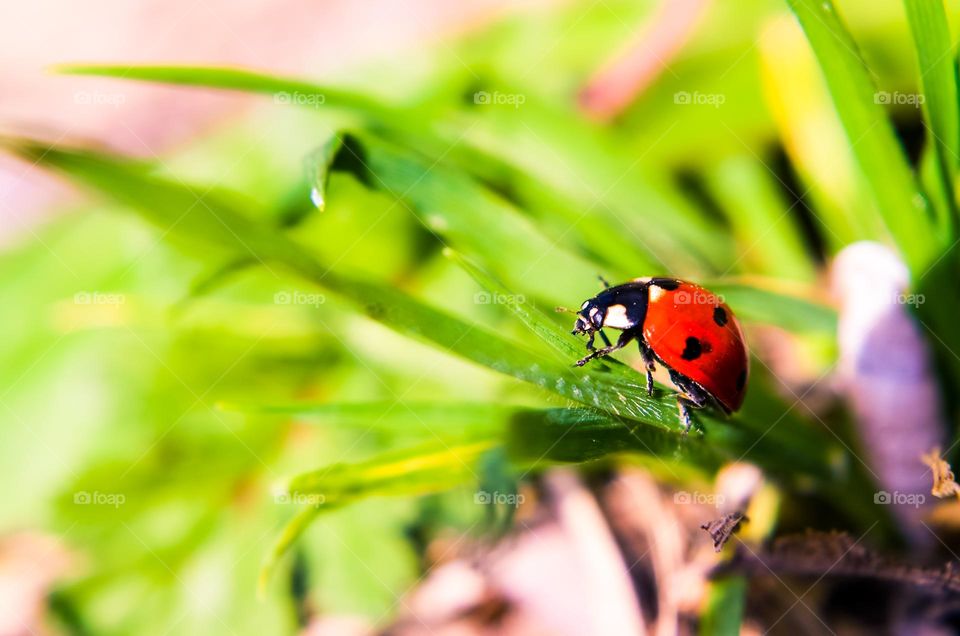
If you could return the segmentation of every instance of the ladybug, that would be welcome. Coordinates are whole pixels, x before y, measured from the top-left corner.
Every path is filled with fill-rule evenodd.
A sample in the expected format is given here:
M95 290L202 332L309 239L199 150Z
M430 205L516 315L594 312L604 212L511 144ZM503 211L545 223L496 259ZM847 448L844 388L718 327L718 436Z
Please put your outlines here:
M717 295L698 285L674 278L650 277L636 279L612 287L601 278L605 289L596 296L584 302L578 312L573 334L588 334L587 348L591 353L576 362L579 367L596 358L606 356L636 340L646 369L648 396L653 393L653 375L658 363L668 372L670 382L677 391L678 412L687 432L692 425L688 407L701 408L712 403L728 414L739 409L744 399L748 376L748 351L739 323L729 308ZM616 344L612 344L603 331L605 327L622 330ZM594 337L599 333L606 346L600 349L594 347Z

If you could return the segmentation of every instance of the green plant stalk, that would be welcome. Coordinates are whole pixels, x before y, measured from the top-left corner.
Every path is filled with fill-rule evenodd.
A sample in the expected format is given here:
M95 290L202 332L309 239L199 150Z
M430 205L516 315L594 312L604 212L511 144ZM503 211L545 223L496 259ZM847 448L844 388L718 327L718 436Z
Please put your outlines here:
M958 109L957 78L954 62L953 47L943 3L939 0L904 0L906 11L918 58L921 87L925 98L922 106L927 129L928 143L935 148L941 192L944 200L938 211L938 222L942 243L950 245L956 233L958 213L954 186L960 154L960 113Z
M476 363L517 378L584 405L609 411L613 415L641 421L665 431L681 432L673 399L669 395L646 396L644 377L626 368L616 373L574 368L565 353L573 353L574 338L564 335L569 343L551 357L545 358L477 326L467 324L443 312L419 303L398 289L349 276L329 269L307 250L276 229L240 214L232 206L234 201L215 196L204 197L204 205L196 205L197 194L191 188L151 174L143 165L88 151L64 150L29 140L5 140L4 145L14 153L47 168L62 171L78 181L126 205L160 228L205 244L212 243L255 258L258 262L282 265L355 305L363 314L409 336L432 343ZM705 410L697 418L710 430L715 430L715 442L727 438L734 453L751 445L751 440ZM832 475L831 468L812 456L808 464L824 477ZM556 324L539 319L545 329L562 332Z
M816 278L810 255L806 251L800 239L801 233L792 210L787 208L772 181L768 170L756 159L742 156L727 159L708 174L708 182L723 208L744 253L749 253L759 267L751 268L773 277L808 282Z
M734 576L710 583L706 606L701 618L699 629L699 633L705 636L738 636L741 632L741 625L744 611L747 586L746 578L742 576Z
M618 152L615 138L599 145L581 122L543 107L519 129L494 128L485 134L474 131L474 124L457 119L433 124L435 113L384 102L356 92L339 90L297 79L277 77L239 69L208 67L79 65L57 66L59 72L252 92L275 96L306 95L323 96L323 107L359 115L366 126L404 145L425 151L439 163L446 160L487 180L503 170L521 179L533 177L548 183L591 217L614 232L622 230L634 235L644 232L640 223L627 221L640 215L649 225L653 221L662 231L648 236L632 249L649 252L646 261L661 262L660 255L684 256L684 269L707 263L720 270L732 261L734 250L716 225L705 219L675 193L648 181L635 170L618 178L612 186L600 186L636 159ZM544 138L551 140L560 135L565 140L576 134L578 152L554 158L554 153L536 153L531 159L513 147L526 138L526 146L542 147ZM584 176L575 179L557 179L557 173L546 159L571 167ZM583 234L586 241L598 234L596 229ZM557 153L570 144L552 144ZM538 132L531 129L530 125L543 126ZM535 106L532 102L525 105L527 112ZM607 210L611 202L619 211Z
M925 197L919 192L915 179L885 111L876 98L877 93L856 44L842 23L831 0L787 0L805 32L822 70L835 105L858 163L869 184L879 212L913 275L918 277L936 257L940 247Z

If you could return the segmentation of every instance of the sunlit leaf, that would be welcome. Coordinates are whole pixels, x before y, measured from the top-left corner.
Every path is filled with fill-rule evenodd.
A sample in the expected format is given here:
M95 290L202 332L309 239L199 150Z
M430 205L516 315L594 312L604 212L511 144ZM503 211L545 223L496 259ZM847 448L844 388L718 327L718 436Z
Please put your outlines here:
M886 114L856 44L839 18L832 0L788 0L806 34L821 67L855 156L872 189L876 205L907 263L917 276L934 260L938 245L929 239L934 233L930 210L924 197L918 190L916 182Z
M927 128L928 143L934 147L943 206L939 216L940 231L946 240L952 240L956 227L955 177L960 156L960 113L958 109L957 76L954 57L954 48L942 0L903 0L918 56L920 81L924 98L922 106Z
M465 403L411 403L395 401L376 401L378 402L330 403L298 402L279 404L222 404L221 409L252 415L281 415L295 417L309 423L349 428L428 432L464 432L468 430L494 430L502 427L509 416L526 409L526 407L492 404L483 402Z
M746 578L740 575L721 580L712 582L709 587L706 609L701 616L700 629L699 633L711 636L738 636L741 632L741 625L743 618L747 588Z
M327 197L326 193L331 167L338 153L343 148L343 138L338 134L334 134L305 159L305 166L311 188L311 200L319 211L323 211L326 206Z

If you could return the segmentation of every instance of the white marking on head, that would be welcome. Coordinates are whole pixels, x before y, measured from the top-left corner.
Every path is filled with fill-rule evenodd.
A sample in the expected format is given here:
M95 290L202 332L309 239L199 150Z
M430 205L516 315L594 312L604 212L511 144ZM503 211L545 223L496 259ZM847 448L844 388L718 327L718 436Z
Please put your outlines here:
M585 301L584 302L581 306L581 310L586 309L590 302L589 300Z
M628 319L626 307L621 304L616 304L608 307L604 322L604 326L619 329L628 329L634 326Z
M592 318L599 312L599 308L597 307L592 307L589 312L589 316Z

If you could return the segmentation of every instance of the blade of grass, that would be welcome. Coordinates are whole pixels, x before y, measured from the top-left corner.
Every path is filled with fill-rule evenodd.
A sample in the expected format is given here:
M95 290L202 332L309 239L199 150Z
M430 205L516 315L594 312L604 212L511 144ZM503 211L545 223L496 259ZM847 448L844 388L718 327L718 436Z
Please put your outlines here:
M741 576L737 576L710 583L706 607L701 617L700 633L706 636L738 636L741 632L741 625L743 617L747 587L746 578Z
M581 210L571 231L587 216L608 229L606 233L594 228L580 232L587 242L611 233L638 238L631 249L649 255L648 264L673 259L672 269L696 270L704 259L720 270L731 263L733 250L716 226L674 192L634 169L636 158L620 152L615 137L597 146L595 134L576 119L542 108L519 129L498 130L492 134L473 134L469 126L456 119L443 125L433 125L434 112L425 113L399 105L393 105L356 92L335 89L298 79L278 77L246 70L210 67L79 65L57 66L60 72L252 92L273 96L277 103L304 103L304 97L313 97L325 107L341 109L360 115L366 122L394 140L432 155L438 163L447 159L472 171L488 164L494 171L507 170L522 178L535 178L551 184ZM559 159L556 154L569 146L578 150ZM575 173L584 175L575 179L563 178L572 168ZM653 225L663 230L649 235L644 228ZM644 266L629 275L655 271ZM544 139L549 139L551 151L545 152ZM611 174L620 176L610 185ZM460 153L458 145L471 148ZM483 169L482 175L489 178L490 172ZM577 143L569 141L575 132Z
M722 296L727 303L734 309L738 318L745 322L773 325L795 333L811 333L834 337L837 329L837 315L833 308L815 298L805 297L802 293L804 286L797 286L793 293L790 285L784 285L782 281L757 279L756 282L742 282L730 280L706 281L705 286Z
M322 496L324 503L336 506L367 496L391 496L421 494L446 490L479 478L475 470L477 460L482 454L496 446L497 442L491 435L461 441L436 439L414 447L388 452L359 463L340 463L299 475L289 482L292 495L311 494Z
M654 175L634 151L626 152L618 136L590 126L568 112L528 95L528 99L517 113L488 108L482 115L476 112L463 114L450 129L464 132L471 153L479 152L515 172L535 178L594 218L629 237L638 249L650 254L654 261L667 263L674 271L706 273L712 270L723 271L735 257L732 243L719 224L682 196L664 175ZM470 159L465 149L463 164Z
M193 301L211 292L227 282L236 275L258 264L254 258L248 255L233 257L203 273L192 281L187 292L171 309L171 316L175 318L182 316Z
M446 242L475 258L494 265L498 275L514 282L523 281L526 288L539 297L560 303L564 298L566 289L583 290L594 288L596 272L593 264L543 236L530 220L502 199L495 196L468 177L446 166L431 164L396 146L368 135L362 135L356 152L362 155L363 165L368 172L366 179L370 186L402 201L424 227L438 235Z
M205 244L213 243L256 258L260 263L281 265L357 306L363 314L404 334L425 341L491 369L531 383L566 398L676 432L682 431L671 399L666 396L646 397L642 376L612 378L601 372L572 369L569 360L547 359L497 335L418 302L399 289L332 271L304 248L278 230L238 213L227 199L207 196L198 206L198 194L186 186L149 174L143 165L86 150L69 150L23 139L1 141L10 152L44 167L61 171L80 182L124 204L164 230ZM715 419L704 412L699 419L708 422Z
M648 425L628 427L631 438L650 447L661 446L664 433L669 433L677 448L707 446L736 458L744 454L772 472L790 479L805 474L821 479L838 480L828 454L837 450L833 443L801 425L768 427L754 415L755 422L719 419L710 409L697 412L696 419L708 432L708 438L683 438L673 395L659 392L648 398L643 377L626 366L614 373L605 368L577 369L559 352L547 358L490 332L421 303L395 287L356 278L330 270L303 247L272 227L249 219L227 205L195 206L196 195L188 187L151 175L121 159L98 153L57 148L25 140L7 140L2 144L16 154L42 166L65 172L82 184L93 187L122 202L171 233L186 233L196 240L230 247L239 252L249 251L261 261L285 267L355 305L363 314L401 333L425 341L481 365L532 384L567 399L607 412L613 421L627 427L625 417ZM544 330L562 331L555 324L544 323ZM789 411L774 423L790 421ZM789 461L782 453L790 448ZM539 320L537 313L527 319ZM181 222L185 209L190 211Z
M291 501L316 499L317 504L304 507L285 527L263 561L258 579L258 588L262 594L278 562L315 519L319 515L366 497L377 496L414 496L449 490L464 484L478 481L476 466L481 455L497 445L493 436L479 436L472 439L448 440L437 438L414 447L383 453L357 463L339 463L300 475L291 480L289 487Z
M555 323L534 307L529 306L525 303L516 302L507 304L510 312L522 322L536 335L563 357L569 360L575 360L584 355L584 348L580 346L577 341L559 329ZM482 288L491 293L508 297L516 296L506 287L482 269L450 248L444 250L444 255L456 263L474 279ZM599 360L598 362L604 363L607 361Z
M809 206L827 254L831 256L847 245L859 240L885 240L888 235L882 219L876 211L865 179L857 164L817 61L799 24L787 15L769 21L760 36L761 76L765 89L766 101L776 123L778 135L801 183L798 192Z
M708 174L708 184L726 213L741 248L741 255L745 262L755 264L748 269L774 277L810 282L814 280L814 272L810 257L799 238L802 234L792 210L787 207L774 184L768 170L757 159L741 156L727 159Z
M340 134L335 133L304 160L305 167L311 187L311 200L319 211L324 211L326 204L326 191L332 166L335 159L343 146L343 139Z
M878 94L854 41L842 23L831 0L787 0L803 29L817 58L857 161L870 186L879 212L914 276L920 275L932 261L938 251L935 232L926 200L919 191L905 156L883 108L879 103Z
M653 251L639 242L628 222L604 205L586 205L554 190L540 179L515 166L485 172L475 161L468 169L488 187L504 195L519 208L528 212L536 221L537 226L552 240L558 243L574 245L578 252L588 254L592 261L604 265L604 270L617 280L627 280L645 272L662 272L674 269L663 262ZM670 256L676 252L666 252Z
M243 69L222 67L143 65L76 65L69 64L55 66L54 71L67 74L112 77L118 79L168 83L180 85L261 93L273 97L276 104L283 104L317 106L348 109L353 112L369 117L380 117L393 111L382 102L358 92L318 84L300 79L276 76Z
M321 506L309 506L302 509L285 525L280 534L266 553L260 567L257 583L257 590L259 598L264 598L269 581L280 559L285 555L321 512Z
M399 403L395 401L378 401L357 403L326 403L298 402L282 404L243 404L223 403L218 405L222 410L250 415L276 415L293 416L320 424L342 427L356 427L365 430L373 428L384 430L451 431L488 430L499 428L507 418L518 412L525 411L528 407L479 403Z
M940 185L945 207L939 210L938 219L941 238L945 241L952 241L956 231L957 211L954 186L960 153L960 113L958 109L957 76L954 64L953 46L943 4L940 0L904 0L907 16L917 53L921 85L924 97L923 112L928 134L928 143L934 147L939 170Z

